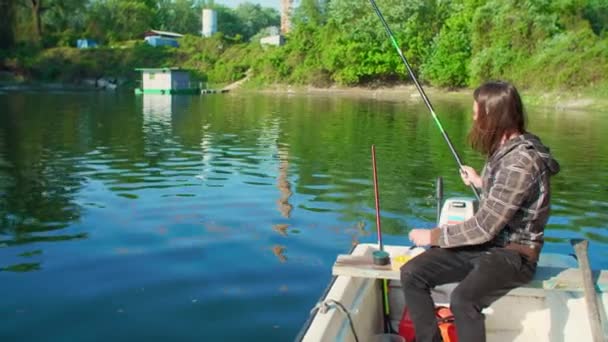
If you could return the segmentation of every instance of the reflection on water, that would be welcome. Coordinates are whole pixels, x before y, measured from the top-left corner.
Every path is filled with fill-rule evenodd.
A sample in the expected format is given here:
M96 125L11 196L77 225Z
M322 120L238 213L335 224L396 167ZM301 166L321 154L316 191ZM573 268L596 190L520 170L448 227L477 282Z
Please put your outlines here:
M24 272L35 271L40 270L40 263L22 263L20 264L12 265L5 267L0 268L1 271L18 272Z
M289 166L288 159L288 153L286 149L283 149L278 151L279 159L279 176L277 182L277 187L280 191L280 197L277 203L279 210L281 214L284 218L290 218L291 213L293 206L289 203L289 199L292 195L291 186L288 179L288 170Z
M275 224L277 225L273 225L273 230L274 230L280 234L282 236L286 237L288 232L289 225L287 224Z
M374 242L375 213L369 147L376 144L385 244L403 244L411 227L431 227L435 221L434 186L436 176L443 176L447 196L471 195L462 184L451 155L423 105L316 96L217 95L205 97L83 93L75 94L13 93L0 95L0 237L0 279L5 295L0 314L9 319L0 325L0 336L13 340L90 340L99 339L138 340L150 337L177 340L249 340L280 341L292 339L330 279L331 266L337 254L347 252L353 243ZM608 113L562 112L531 109L530 128L544 139L562 164L562 173L553 179L553 214L548 225L546 251L571 254L568 238L590 238L592 265L606 268L608 189L604 183L608 176ZM456 101L434 103L443 123L466 163L479 168L484 161L464 144L470 121L470 104ZM73 326L73 317L79 317L78 328Z
M274 254L281 263L283 263L287 261L287 257L284 255L286 248L285 246L277 245L276 245L272 247L272 250Z
M81 218L81 208L74 202L74 197L81 190L85 180L79 173L83 157L69 152L66 147L72 147L85 139L80 132L73 132L68 135L51 135L52 130L67 132L86 122L61 122L47 118L42 110L48 103L44 101L34 104L29 102L24 98L19 96L7 102L2 100L2 108L0 132L0 247L22 246L20 257L15 258L10 261L1 259L0 265L3 271L22 272L33 271L42 269L43 262L22 262L22 258L40 259L36 253L26 251L29 246L44 242L56 242L87 238L87 233L66 229ZM30 105L39 109L29 114L24 113Z

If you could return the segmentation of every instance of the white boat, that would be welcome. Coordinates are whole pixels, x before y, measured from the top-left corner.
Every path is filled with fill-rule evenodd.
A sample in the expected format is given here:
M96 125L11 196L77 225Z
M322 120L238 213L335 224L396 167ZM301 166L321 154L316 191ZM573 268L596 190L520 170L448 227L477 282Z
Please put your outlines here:
M534 280L526 285L513 290L484 310L486 317L487 341L492 342L506 341L527 342L571 342L593 341L587 310L582 276L575 259L566 255L542 253ZM389 290L390 316L392 327L397 331L405 304L401 289L398 256L410 254L409 246L385 246L385 250L390 254L392 262L390 266L374 266L371 260L372 252L378 249L377 244L358 244L349 255L339 256L333 268L334 278L295 340L304 342L335 341L356 341L352 329L356 332L359 341L370 341L372 336L382 333L383 325L381 279L389 279ZM593 272L601 318L606 323L608 303L608 271ZM450 284L435 288L434 298L437 304L447 304L449 289L454 286ZM608 335L604 324L604 342Z

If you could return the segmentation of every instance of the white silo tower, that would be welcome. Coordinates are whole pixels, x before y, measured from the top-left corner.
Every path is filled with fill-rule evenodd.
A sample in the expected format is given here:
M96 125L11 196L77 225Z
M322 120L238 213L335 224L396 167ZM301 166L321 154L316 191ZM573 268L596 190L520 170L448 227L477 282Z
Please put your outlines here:
M202 35L206 37L210 37L217 32L217 12L211 9L202 9Z

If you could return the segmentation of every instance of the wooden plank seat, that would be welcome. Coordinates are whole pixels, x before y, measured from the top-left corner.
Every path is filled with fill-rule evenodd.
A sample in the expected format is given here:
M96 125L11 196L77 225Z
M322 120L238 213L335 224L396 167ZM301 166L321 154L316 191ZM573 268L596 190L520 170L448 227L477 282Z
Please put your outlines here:
M399 268L401 264L394 262L395 258L400 255L407 255L409 248L408 246L387 246L385 250L391 255L392 263L385 266L374 265L372 261L372 252L378 248L375 244L359 244L351 255L339 255L333 266L332 271L333 275L340 275L356 277L381 279L400 280L400 273ZM578 268L564 267L555 266L555 260L549 260L554 265L543 265L542 256L534 278L530 283L529 283L513 290L513 291L531 294L538 290L540 295L546 290L556 290L582 292L584 291L581 272ZM598 292L608 292L608 270L593 271L595 285Z

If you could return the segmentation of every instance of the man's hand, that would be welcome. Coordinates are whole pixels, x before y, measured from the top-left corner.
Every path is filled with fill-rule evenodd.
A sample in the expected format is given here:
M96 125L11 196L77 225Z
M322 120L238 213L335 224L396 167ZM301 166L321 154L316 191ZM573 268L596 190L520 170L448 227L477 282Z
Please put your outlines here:
M463 182L466 186L468 186L472 184L477 188L481 188L482 186L482 180L481 178L473 168L469 166L463 165L460 170L460 174Z
M439 236L439 227L434 229L413 229L409 234L409 238L412 243L417 246L426 246L437 245Z

